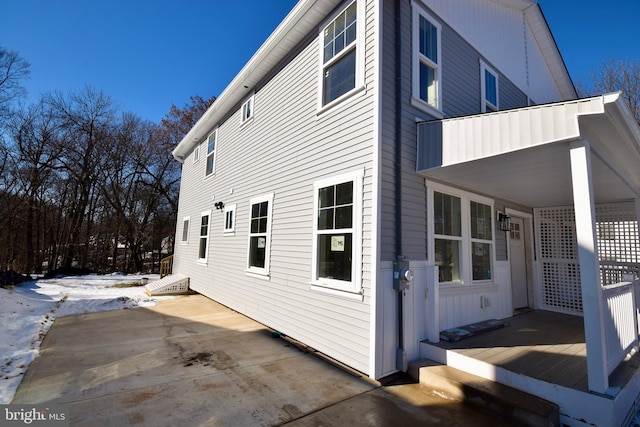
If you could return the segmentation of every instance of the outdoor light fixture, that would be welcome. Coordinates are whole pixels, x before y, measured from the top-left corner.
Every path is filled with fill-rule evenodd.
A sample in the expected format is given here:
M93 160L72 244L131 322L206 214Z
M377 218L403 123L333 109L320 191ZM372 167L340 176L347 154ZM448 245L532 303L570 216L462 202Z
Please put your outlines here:
M506 214L500 212L499 214L498 212L498 219L499 227L500 231L510 231L512 227L511 218L511 217Z
M214 204L214 205L218 211L219 210L220 210L224 208L224 203L221 201Z

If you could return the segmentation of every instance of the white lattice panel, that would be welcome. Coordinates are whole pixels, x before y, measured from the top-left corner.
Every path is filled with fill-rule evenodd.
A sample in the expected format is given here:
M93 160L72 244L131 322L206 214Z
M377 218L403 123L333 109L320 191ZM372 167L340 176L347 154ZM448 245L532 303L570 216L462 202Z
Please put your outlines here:
M536 217L539 247L539 256L542 266L542 278L541 301L544 308L557 311L576 312L582 312L582 304L580 284L580 276L575 229L575 219L573 207L551 208L539 209L536 213Z
M536 209L537 252L542 268L542 287L540 291L541 303L545 309L582 313L582 307L578 253L576 238L574 208L570 207ZM637 265L640 260L640 246L635 209L633 202L596 205L596 231L602 286L621 282L623 274L630 271L637 272Z

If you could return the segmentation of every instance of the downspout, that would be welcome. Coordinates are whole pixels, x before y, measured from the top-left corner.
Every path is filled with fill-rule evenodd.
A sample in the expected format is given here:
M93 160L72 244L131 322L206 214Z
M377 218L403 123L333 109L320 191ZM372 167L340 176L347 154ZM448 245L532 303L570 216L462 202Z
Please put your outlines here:
M402 0L395 0L395 162L394 166L395 192L395 254L398 261L404 259L403 253L402 236L402 162L402 103L401 99L402 89L402 23L401 15L402 7ZM396 354L396 367L402 371L406 371L406 353L404 349L404 334L403 315L404 309L403 302L404 294L404 290L397 290L397 320L398 348ZM394 274L398 273L394 270Z

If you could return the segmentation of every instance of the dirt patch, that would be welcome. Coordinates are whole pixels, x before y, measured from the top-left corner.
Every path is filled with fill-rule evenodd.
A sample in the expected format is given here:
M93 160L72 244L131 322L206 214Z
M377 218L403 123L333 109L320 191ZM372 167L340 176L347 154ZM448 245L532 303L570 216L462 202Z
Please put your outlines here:
M229 369L237 366L231 357L223 351L215 351L213 352L200 352L185 359L184 362L184 367L188 367L194 365L211 366L219 370Z

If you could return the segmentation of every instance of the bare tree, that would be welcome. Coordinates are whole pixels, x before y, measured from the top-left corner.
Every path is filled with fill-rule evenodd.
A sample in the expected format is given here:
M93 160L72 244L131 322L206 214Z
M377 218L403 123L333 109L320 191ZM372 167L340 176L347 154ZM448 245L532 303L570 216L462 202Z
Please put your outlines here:
M57 92L46 97L46 101L56 116L65 135L61 141L63 145L63 153L61 157L61 168L66 175L68 185L65 195L69 203L65 216L68 220L63 241L65 251L63 267L71 267L74 261L85 267L94 214L97 207L96 198L98 194L96 186L101 175L100 171L103 166L102 147L110 136L110 124L113 120L116 109L114 101L100 90L87 87L83 90L72 92L68 95Z
M622 94L636 120L640 123L640 62L636 59L618 59L612 58L600 64L600 68L591 70L589 81L578 83L578 92L583 96L593 96L613 92L622 91Z
M22 85L23 81L29 77L30 71L30 64L25 59L21 58L17 52L5 49L0 46L0 116L7 111L10 103L16 99L27 93Z

